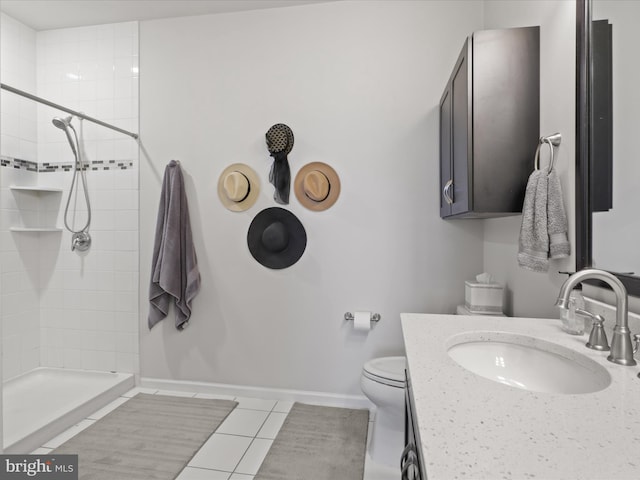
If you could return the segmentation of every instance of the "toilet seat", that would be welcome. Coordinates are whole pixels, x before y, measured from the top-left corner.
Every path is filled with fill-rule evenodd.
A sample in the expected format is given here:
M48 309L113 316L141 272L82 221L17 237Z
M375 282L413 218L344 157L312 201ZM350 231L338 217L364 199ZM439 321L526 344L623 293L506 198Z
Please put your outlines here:
M366 362L363 368L363 376L373 381L389 386L399 388L404 388L406 383L405 380L405 374L406 360L404 356L398 356L396 357L385 357L375 358Z

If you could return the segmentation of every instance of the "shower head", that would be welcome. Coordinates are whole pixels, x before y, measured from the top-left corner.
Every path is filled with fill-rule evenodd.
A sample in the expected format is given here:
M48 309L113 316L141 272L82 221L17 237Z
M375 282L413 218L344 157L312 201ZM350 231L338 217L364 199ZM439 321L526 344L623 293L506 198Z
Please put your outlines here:
M71 124L72 116L67 116L69 117L63 118L57 117L53 118L52 122L55 127L61 129L65 132L74 155L77 160L77 152L76 147L69 131L70 127L75 132Z
M56 127L61 129L64 130L69 126L73 116L69 116L65 118L55 117L52 121L52 122Z

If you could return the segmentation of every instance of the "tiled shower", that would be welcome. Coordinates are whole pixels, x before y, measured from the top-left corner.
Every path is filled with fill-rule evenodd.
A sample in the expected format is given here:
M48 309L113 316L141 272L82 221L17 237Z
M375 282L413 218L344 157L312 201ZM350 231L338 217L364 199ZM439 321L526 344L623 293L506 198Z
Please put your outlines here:
M92 212L90 232L93 239L91 249L86 253L71 252L71 234L65 230L63 217L71 182L74 157L64 133L51 124L53 117L66 117L66 113L3 90L0 105L1 118L0 185L0 274L2 358L2 379L4 384L40 367L136 374L138 366L138 146L133 138L74 117L72 123L81 136ZM133 22L37 32L2 13L0 79L3 83L131 131L138 131L138 23ZM70 215L80 227L86 217L86 206L80 195L71 198Z

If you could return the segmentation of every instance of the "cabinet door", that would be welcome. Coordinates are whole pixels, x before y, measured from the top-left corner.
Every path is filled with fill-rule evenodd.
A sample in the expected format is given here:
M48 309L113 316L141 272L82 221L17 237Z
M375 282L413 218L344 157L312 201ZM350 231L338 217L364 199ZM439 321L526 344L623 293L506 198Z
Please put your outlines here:
M451 189L453 202L451 206L451 214L454 215L467 212L471 209L470 200L471 196L469 180L472 166L471 145L471 108L470 104L471 96L471 83L469 78L471 70L471 42L467 39L460 54L451 78L452 112L451 126L452 164L452 175L453 185Z
M452 200L450 196L452 189L451 149L451 90L449 84L442 97L440 104L440 200L440 215L443 219L451 214L451 208Z
M522 208L527 180L534 167L533 161L539 138L539 83L540 73L539 50L539 26L475 32L473 36L473 128L473 169L472 184L474 212L492 214L520 213Z

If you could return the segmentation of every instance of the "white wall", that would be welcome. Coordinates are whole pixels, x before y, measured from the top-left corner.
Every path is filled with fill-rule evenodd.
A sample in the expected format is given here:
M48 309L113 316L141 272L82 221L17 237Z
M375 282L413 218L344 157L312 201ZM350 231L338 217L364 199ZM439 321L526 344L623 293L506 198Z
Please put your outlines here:
M140 26L141 90L141 133L149 158L141 157L140 244L141 376L358 394L361 365L370 357L403 353L399 317L400 311L451 312L464 299L464 281L482 270L482 222L442 222L438 212L438 106L440 95L467 34L482 27L481 2L449 2L349 1L300 7L142 22ZM246 233L253 217L263 208L275 206L268 178L270 161L263 137L268 128L281 121L292 127L296 141L289 158L293 176L307 161L329 162L341 176L342 190L339 200L330 210L316 214L303 208L292 195L288 208L303 222L308 235L307 249L297 265L278 271L266 269L252 258L246 246ZM164 167L170 159L182 160L202 281L189 328L180 333L173 327L173 314L150 332L147 327L149 273L156 216ZM244 213L232 213L221 206L215 190L220 172L232 162L246 162L260 174L262 191L256 205ZM382 321L366 336L355 334L343 318L344 311L373 310L382 314Z
M501 28L540 25L541 63L540 135L547 135L557 132L562 133L562 143L559 149L555 164L562 185L564 202L569 221L569 236L575 249L575 43L575 0L551 1L496 1L484 1L485 28ZM507 311L514 316L555 317L559 314L554 306L560 286L565 278L559 271L575 271L575 258L573 252L569 259L551 261L548 273L535 273L520 268L517 263L518 240L522 216L486 220L484 227L484 269L494 275L499 282L506 284L508 290ZM548 149L543 149L544 159L548 158ZM532 171L535 152L531 152Z

